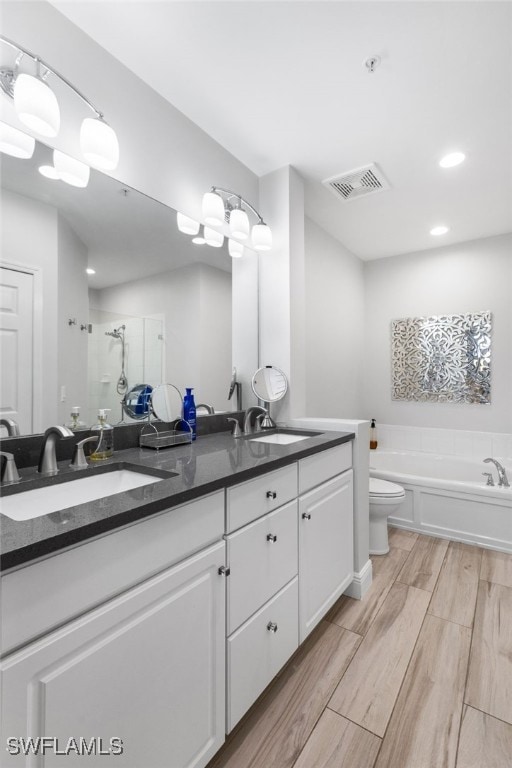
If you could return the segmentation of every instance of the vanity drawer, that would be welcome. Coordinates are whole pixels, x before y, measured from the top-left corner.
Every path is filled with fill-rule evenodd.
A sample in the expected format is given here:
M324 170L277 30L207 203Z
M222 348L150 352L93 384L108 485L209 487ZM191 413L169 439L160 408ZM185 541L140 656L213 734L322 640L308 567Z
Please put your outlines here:
M295 463L252 480L227 489L226 520L226 533L236 530L293 499L297 497L297 464Z
M298 502L294 501L266 515L227 537L227 562L230 569L230 574L227 580L227 630L228 636L298 573Z
M228 695L227 718L227 731L229 733L298 647L298 579L294 579L235 633L227 640L227 685Z
M348 442L325 451L313 455L299 461L299 494L304 493L312 488L349 469L352 467L352 443Z
M224 519L224 491L217 492L161 513L10 573L2 577L2 654L74 618L187 557L214 542L222 540Z

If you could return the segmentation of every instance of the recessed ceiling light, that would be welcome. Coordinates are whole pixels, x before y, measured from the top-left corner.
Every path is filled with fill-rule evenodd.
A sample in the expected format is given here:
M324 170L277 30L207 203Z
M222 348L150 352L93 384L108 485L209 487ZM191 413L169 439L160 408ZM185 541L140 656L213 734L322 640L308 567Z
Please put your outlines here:
M454 152L446 155L440 160L439 165L444 168L450 168L458 165L465 160L465 154L461 152Z
M449 230L448 226L440 225L435 227L430 230L430 234L434 236L439 236L445 234L449 231Z
M96 274L96 271L94 269L90 268L86 268L86 272L88 275L92 275Z
M206 240L202 237L198 237L200 236L192 238L192 243L199 245L202 245L206 243Z
M56 180L60 178L54 166L47 165L43 165L38 168L39 173L45 177L49 179Z

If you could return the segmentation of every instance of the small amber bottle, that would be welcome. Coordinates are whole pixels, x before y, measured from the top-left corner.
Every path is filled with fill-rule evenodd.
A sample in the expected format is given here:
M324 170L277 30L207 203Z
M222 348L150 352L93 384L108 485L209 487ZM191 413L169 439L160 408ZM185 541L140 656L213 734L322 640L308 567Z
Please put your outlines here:
M369 446L371 450L377 449L378 442L377 438L376 419L372 418L370 428L370 441Z

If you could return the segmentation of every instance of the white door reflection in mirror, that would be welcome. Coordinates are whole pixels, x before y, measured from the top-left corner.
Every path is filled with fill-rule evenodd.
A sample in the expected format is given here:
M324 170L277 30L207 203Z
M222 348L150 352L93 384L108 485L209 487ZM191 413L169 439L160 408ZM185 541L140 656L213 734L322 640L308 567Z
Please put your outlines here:
M0 267L0 356L1 362L0 417L14 420L18 425L22 434L33 433L33 408L32 377L33 361L32 355L33 343L33 274ZM6 434L2 426L2 437Z

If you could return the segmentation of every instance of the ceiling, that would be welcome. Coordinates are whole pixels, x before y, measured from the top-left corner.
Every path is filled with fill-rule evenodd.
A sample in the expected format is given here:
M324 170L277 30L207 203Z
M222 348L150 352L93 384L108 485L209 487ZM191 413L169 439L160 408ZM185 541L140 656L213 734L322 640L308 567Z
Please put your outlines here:
M90 0L53 0L52 4L259 176L288 164L294 166L305 179L306 214L363 260L375 259L512 231L512 2L414 2L274 1L198 2L190 0L109 2ZM389 183L391 189L350 201L339 200L321 184L322 180L376 161ZM437 163L445 153L459 149L467 155L465 164L445 171ZM380 64L371 75L363 64L369 56L380 56ZM437 224L446 224L451 231L434 239L428 231Z

